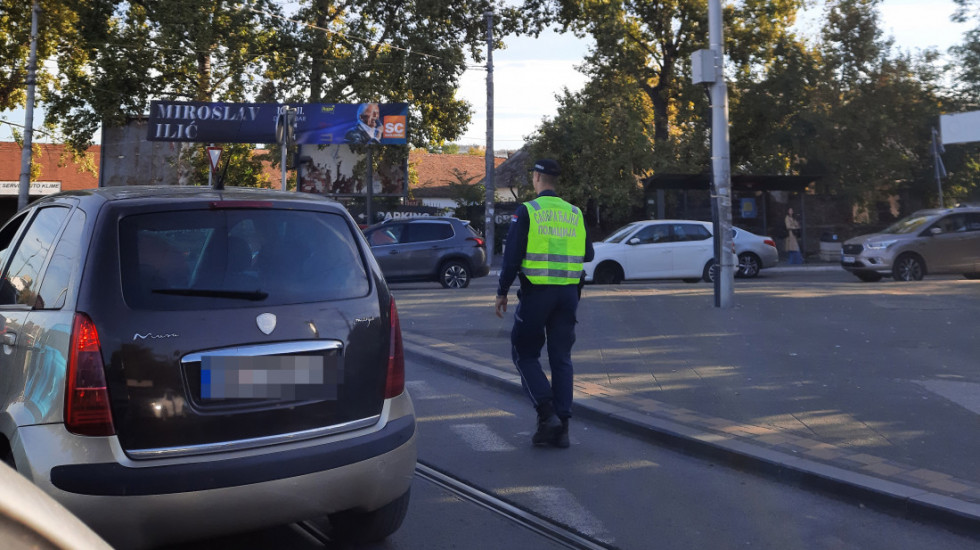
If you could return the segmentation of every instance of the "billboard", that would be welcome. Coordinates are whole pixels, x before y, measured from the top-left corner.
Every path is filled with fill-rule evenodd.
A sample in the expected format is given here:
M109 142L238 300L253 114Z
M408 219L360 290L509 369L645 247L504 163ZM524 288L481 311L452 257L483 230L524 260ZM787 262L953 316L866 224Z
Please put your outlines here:
M946 145L950 144L976 142L980 140L980 111L973 111L964 113L944 115L940 116L940 131L942 144Z
M238 103L171 101L153 101L150 110L147 140L154 141L216 143L276 143L276 126L282 112L291 108L296 110L294 133L297 144L407 145L408 131L408 103L312 104Z
M372 162L371 176L372 182L371 192L375 196L405 196L407 192L407 173L406 160L402 151L393 151L388 154L377 152L369 156L346 145L300 145L299 157L301 161L298 173L298 190L303 192L333 196L347 197L366 196L368 175L367 162Z

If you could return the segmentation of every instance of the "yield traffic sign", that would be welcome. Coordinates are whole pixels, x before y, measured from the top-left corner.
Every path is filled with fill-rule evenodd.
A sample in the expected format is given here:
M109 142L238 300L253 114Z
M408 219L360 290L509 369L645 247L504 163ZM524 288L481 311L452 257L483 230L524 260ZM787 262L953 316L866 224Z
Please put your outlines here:
M222 147L210 146L206 148L210 163L212 173L217 174L219 162L220 155L222 151Z

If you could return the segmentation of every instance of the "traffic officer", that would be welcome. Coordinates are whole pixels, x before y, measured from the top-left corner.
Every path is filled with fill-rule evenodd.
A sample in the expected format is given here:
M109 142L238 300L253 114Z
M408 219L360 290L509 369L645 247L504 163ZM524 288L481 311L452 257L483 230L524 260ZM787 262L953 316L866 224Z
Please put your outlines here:
M568 429L573 393L573 370L571 351L575 338L576 311L580 296L580 287L583 263L593 258L593 247L587 234L581 209L557 197L555 188L560 171L558 163L550 159L542 159L535 162L532 174L532 182L538 198L518 206L512 218L506 242L495 305L496 315L502 318L507 309L509 289L516 277L521 276L511 338L513 360L521 376L522 384L537 412L537 428L532 438L534 446L552 445L561 448L569 447ZM539 360L542 348L546 341L551 375L551 383L545 374Z

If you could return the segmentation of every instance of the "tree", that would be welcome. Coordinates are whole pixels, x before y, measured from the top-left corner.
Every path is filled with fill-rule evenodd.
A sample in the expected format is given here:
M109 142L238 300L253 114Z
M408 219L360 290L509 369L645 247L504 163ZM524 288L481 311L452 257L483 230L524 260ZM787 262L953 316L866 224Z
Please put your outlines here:
M699 0L667 0L652 2L645 0L615 0L608 2L585 0L528 0L527 4L546 23L557 23L564 28L591 35L597 41L584 69L593 81L627 76L646 95L652 106L654 135L659 167L674 171L690 162L690 142L674 131L680 126L689 131L691 124L704 126L705 100L701 91L690 84L688 59L694 51L708 47L708 22L707 3ZM777 2L746 0L725 9L726 35L726 54L733 66L752 67L770 58L771 44L788 32L803 1L787 0Z
M593 225L609 229L631 218L640 197L638 174L646 173L653 164L651 126L648 122L651 118L652 107L647 96L631 85L629 78L622 76L610 81L590 81L580 93L565 92L559 100L558 113L554 120L545 121L528 146L531 158L551 157L557 160L563 168L558 191L564 198L586 210L587 216Z
M959 94L963 102L976 104L980 103L980 2L976 0L954 0L958 6L951 19L956 22L965 23L972 20L978 25L964 34L964 42L952 48L951 53L957 62L949 67L956 77L954 87Z
M496 8L495 29L498 40L521 25L519 11L485 0L302 0L292 13L285 14L278 0L45 0L40 53L43 67L57 67L58 74L44 72L39 79L46 85L38 98L48 109L48 118L67 133L69 144L83 151L99 124L122 124L128 117L144 115L152 98L214 101L332 102L409 101L413 144L441 143L458 137L470 119L469 105L454 97L468 54L479 62L485 39L484 11ZM0 0L0 6L13 15L0 19L0 105L8 108L23 100L30 8L25 0Z
M837 0L829 5L820 49L825 53L825 72L828 85L822 87L814 98L827 106L825 130L820 134L815 155L824 174L824 189L838 195L848 203L868 206L890 195L903 195L910 204L933 204L935 184L931 174L931 130L936 125L943 97L940 87L941 76L934 71L937 53L929 50L917 56L906 53L894 53L892 39L884 39L879 26L879 0Z
M520 26L521 15L516 9L490 0L351 0L344 2L328 0L304 0L292 20L298 23L291 28L288 52L296 52L291 61L295 72L273 83L276 96L299 101L335 103L374 101L410 103L410 140L414 146L439 145L458 138L470 120L470 105L454 96L469 55L478 62L482 61L486 27L483 13L493 8L497 15L494 20L498 48L502 37Z
M952 95L944 106L943 113L952 113L977 110L980 103L980 3L976 0L955 0L958 6L951 19L959 23L973 22L977 25L965 33L963 42L949 50L953 60L946 68L952 79ZM976 143L948 145L943 156L949 174L944 187L945 194L954 201L980 201L980 144Z
M455 168L451 170L454 180L447 180L450 197L458 204L453 215L459 218L470 220L474 228L481 233L485 230L484 208L485 198L485 184L473 182L483 179L481 175L469 176L467 172Z

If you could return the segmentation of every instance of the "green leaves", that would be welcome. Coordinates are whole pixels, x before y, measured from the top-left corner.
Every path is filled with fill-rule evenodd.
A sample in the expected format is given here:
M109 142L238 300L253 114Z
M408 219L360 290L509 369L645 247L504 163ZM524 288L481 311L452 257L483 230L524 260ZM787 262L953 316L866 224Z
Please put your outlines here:
M731 162L733 174L819 175L818 192L839 197L844 205L868 205L901 195L906 211L936 203L929 138L940 114L980 100L980 27L966 36L966 43L954 50L960 65L938 70L937 52L898 53L880 28L879 0L828 0L820 38L815 43L794 34L792 27L804 2L797 0L741 0L724 7L725 55L729 97ZM582 94L566 94L557 118L543 124L533 145L538 156L548 153L574 169L564 183L579 200L594 201L601 218L625 214L630 185L623 172L634 179L654 173L700 173L710 167L709 103L702 87L691 84L689 57L693 51L708 47L706 3L693 0L666 0L661 2L577 0L529 0L543 24L556 24L592 35L596 43L583 69L592 79ZM947 152L946 166L950 173L946 199L963 200L978 193L980 177L964 146ZM644 135L627 125L608 125L613 108L607 99L629 97L646 96L644 104L626 101L619 106L632 114L619 120L643 121ZM958 0L961 20L980 17L977 0ZM635 155L618 154L620 143L629 143ZM950 74L957 75L952 91L945 82Z

